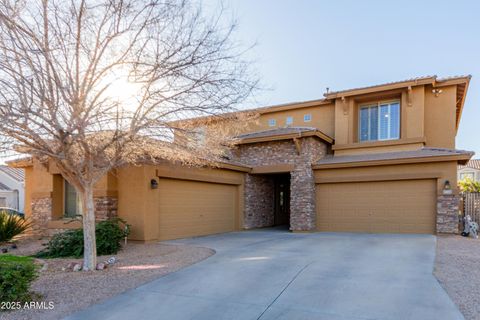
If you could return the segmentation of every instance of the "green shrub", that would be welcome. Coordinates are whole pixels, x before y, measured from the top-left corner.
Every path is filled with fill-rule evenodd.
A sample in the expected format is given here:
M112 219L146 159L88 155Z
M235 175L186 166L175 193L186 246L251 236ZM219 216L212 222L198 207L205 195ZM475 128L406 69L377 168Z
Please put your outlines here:
M10 241L14 237L24 232L31 226L31 222L30 222L19 216L8 212L4 210L0 210L0 243Z
M47 245L46 249L38 253L37 257L49 258L64 257L82 257L84 250L83 229L79 229L75 230L70 230L54 235ZM96 240L97 254L100 255L116 254L121 247L121 242L128 234L128 225L122 220L118 218L115 218L97 223L96 228Z
M23 257L4 254L5 255L0 255L0 301L7 302L22 302L31 301L32 295L29 290L31 284L37 277L37 269L31 257Z
M466 178L458 182L458 186L459 186L461 192L480 192L480 182L474 181L473 180L469 178Z
M78 257L82 256L83 252L83 229L77 229L75 230L68 230L54 235L48 243L46 249L40 252L35 256L42 258L69 257Z

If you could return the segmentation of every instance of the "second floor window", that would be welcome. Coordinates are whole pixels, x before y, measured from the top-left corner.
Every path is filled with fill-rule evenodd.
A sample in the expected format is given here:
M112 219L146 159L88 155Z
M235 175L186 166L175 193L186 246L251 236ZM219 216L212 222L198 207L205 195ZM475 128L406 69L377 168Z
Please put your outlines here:
M309 122L313 119L312 118L311 114L305 114L304 117L304 122Z
M270 119L268 120L268 124L271 128L272 127L276 126L276 120L274 119Z
M292 125L293 123L293 117L289 116L287 117L286 118L286 125Z
M362 106L360 107L359 124L359 140L362 141L391 140L400 138L400 104L397 100L392 102L383 102L375 104Z

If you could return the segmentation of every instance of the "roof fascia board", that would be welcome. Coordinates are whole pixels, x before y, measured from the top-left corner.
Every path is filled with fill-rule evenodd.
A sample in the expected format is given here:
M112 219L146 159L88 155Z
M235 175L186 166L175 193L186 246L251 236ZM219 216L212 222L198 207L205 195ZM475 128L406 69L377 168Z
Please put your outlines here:
M446 156L435 156L417 157L394 159L382 160L360 161L355 161L342 163L322 164L313 165L312 168L318 170L327 169L342 168L357 167L378 166L398 164L420 163L433 162L461 161L468 161L472 155L450 155Z
M402 82L387 84L363 88L354 89L342 91L334 92L329 94L325 94L326 99L334 99L343 97L347 97L356 95L360 95L368 93L383 91L387 91L395 89L404 88L411 86L416 86L428 84L431 84L435 82L435 77L429 77L427 78L423 78L414 80L410 80Z

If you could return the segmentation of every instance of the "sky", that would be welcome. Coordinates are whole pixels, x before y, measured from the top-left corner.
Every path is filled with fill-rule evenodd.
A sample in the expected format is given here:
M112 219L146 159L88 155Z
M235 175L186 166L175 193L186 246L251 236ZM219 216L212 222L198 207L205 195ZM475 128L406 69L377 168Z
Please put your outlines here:
M436 75L440 77L469 74L473 76L467 96L457 138L456 148L477 152L475 158L480 157L480 0L434 1L381 1L365 0L361 1L335 0L223 0L223 4L228 8L239 23L237 38L243 44L257 44L248 54L255 62L255 68L261 77L264 86L270 88L257 94L254 107L322 98L328 86L333 91L371 85L429 75ZM214 3L218 4L218 0L206 0L207 5Z

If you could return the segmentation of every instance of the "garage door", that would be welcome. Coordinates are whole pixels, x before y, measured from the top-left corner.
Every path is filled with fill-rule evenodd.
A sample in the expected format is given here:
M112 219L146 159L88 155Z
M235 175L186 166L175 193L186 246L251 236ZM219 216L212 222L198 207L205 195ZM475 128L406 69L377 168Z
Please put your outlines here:
M236 198L236 194L237 187L233 185L210 183L191 181L167 179L160 179L159 184L159 239L163 240L205 235L218 233L229 232L235 230L235 220L237 203Z
M317 228L321 231L356 232L389 233L434 233L436 212L435 208L436 190L436 182L433 178L423 180L414 180L396 181L317 184Z

